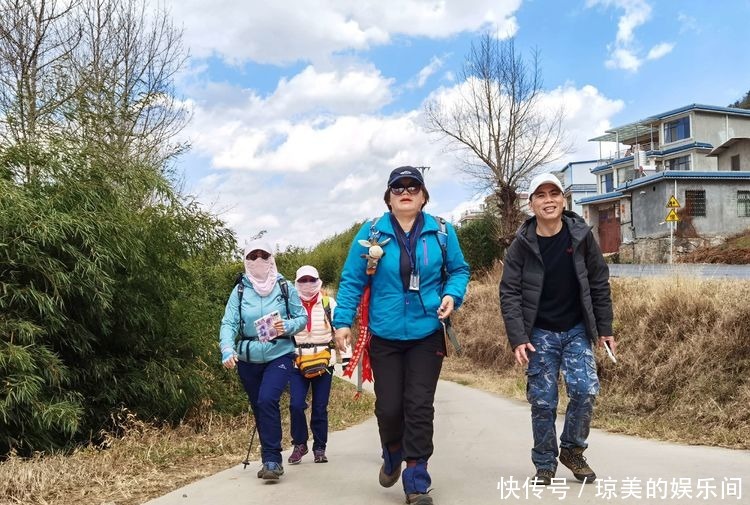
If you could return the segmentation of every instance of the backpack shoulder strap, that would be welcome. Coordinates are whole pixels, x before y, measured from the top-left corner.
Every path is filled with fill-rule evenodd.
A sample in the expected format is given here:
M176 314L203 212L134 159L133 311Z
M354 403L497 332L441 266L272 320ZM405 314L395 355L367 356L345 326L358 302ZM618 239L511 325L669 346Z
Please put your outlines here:
M437 239L442 253L442 259L441 276L443 284L447 281L448 276L447 265L447 240L448 234L447 227L447 223L445 219L439 216L432 216L437 221L438 225Z
M291 320L291 315L289 305L289 291L288 282L284 277L280 277L277 281L281 292L281 295L284 301L286 310L286 318Z
M237 287L238 298L238 302L240 333L240 337L244 337L244 324L241 313L242 307L242 302L244 290L244 285L242 281L243 273L241 272L237 274L235 280L235 284Z
M334 329L332 322L332 317L329 297L324 295L321 300L324 311L325 317L331 329L331 332L333 335Z
M447 229L447 221L443 218L439 216L433 216L438 224L438 233L437 235L439 244L444 253L444 255L447 250L447 238L448 234Z

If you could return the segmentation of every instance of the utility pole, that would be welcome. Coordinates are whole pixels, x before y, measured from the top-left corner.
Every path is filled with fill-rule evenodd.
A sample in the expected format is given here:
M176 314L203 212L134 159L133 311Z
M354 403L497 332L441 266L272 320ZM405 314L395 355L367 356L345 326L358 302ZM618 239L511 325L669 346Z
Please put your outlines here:
M413 168L419 169L422 174L423 178L424 176L426 171L427 171L432 167L428 166L416 166Z

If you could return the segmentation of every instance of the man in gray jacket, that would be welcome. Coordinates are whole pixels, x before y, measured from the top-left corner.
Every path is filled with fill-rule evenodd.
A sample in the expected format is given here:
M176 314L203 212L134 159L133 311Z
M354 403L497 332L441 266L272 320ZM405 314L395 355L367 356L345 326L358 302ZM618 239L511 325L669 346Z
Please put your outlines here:
M536 468L535 482L547 486L556 473L558 452L555 423L558 400L557 376L562 371L569 398L564 427L560 440L559 460L582 482L592 482L597 477L582 454L586 448L595 397L600 388L591 344L608 345L613 352L617 345L611 331L613 318L608 268L590 228L579 215L564 210L563 188L557 177L549 173L543 173L532 179L529 190L530 207L534 215L520 227L506 254L500 288L501 308L507 334L517 362L522 365L527 363L527 398L531 406L534 443L532 461Z

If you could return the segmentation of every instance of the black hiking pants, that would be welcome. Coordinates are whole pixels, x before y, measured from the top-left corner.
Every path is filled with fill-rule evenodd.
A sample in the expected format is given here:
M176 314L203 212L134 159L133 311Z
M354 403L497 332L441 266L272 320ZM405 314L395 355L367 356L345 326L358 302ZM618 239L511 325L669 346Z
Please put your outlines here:
M389 340L373 335L370 345L370 354L376 398L375 411L382 445L401 443L404 459L428 459L433 452L434 397L445 351L443 331L441 329L425 338L416 340Z

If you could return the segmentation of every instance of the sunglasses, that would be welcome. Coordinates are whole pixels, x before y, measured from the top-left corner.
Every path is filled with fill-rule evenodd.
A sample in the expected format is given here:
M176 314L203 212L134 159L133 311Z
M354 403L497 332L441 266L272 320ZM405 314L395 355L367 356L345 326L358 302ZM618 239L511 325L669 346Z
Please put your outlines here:
M390 186L390 192L394 195L402 195L405 191L410 195L415 195L421 191L422 186L418 184L414 185L409 185L408 187L402 186Z
M310 276L305 276L298 279L298 282L303 283L313 283L317 282L318 279Z
M259 257L265 260L269 259L270 255L268 252L259 250L254 250L249 253L246 258L251 261L256 261Z

